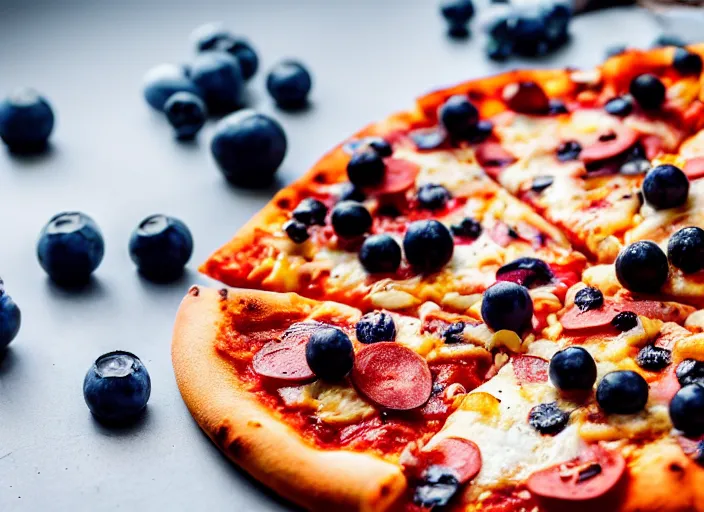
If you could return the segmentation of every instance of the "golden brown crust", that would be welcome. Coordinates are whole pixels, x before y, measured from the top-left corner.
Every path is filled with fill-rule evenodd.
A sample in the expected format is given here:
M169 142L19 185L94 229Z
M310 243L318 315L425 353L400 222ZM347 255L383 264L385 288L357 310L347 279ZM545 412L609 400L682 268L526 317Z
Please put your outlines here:
M186 404L199 425L225 454L254 477L279 494L310 510L363 511L385 510L405 491L406 481L399 467L370 455L339 450L320 450L304 442L294 430L276 418L274 414L244 390L228 362L215 351L215 343L220 324L225 317L222 312L224 307L256 312L255 316L264 320L269 314L298 311L314 303L296 295L231 289L224 293L201 287L193 287L181 304L176 320L172 348L172 357L177 383Z

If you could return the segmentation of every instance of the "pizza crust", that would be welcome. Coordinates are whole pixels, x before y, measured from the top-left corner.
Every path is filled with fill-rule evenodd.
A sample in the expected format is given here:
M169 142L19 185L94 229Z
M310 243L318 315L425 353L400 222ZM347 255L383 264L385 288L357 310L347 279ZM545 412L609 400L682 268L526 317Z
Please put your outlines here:
M312 302L293 294L278 294L249 290L215 290L193 286L184 299L177 314L172 345L172 357L177 383L185 403L198 424L227 456L255 478L282 496L309 510L362 511L384 511L406 491L406 481L400 467L367 454L338 450L320 450L307 443L291 428L276 418L274 414L243 389L239 380L226 360L215 352L215 342L223 317L223 301L234 302L258 317L298 310Z

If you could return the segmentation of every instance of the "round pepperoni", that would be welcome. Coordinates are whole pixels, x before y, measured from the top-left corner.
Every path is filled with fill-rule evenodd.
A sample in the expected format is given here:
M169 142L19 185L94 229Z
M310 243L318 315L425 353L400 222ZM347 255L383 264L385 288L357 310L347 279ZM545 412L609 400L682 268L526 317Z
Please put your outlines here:
M444 438L429 449L422 452L423 464L426 467L433 465L441 466L450 469L454 471L460 484L464 483L474 478L480 472L482 465L482 461L480 449L474 442L465 439L453 437Z
M621 479L625 471L625 460L617 451L609 451L598 446L592 446L576 459L534 473L528 478L527 485L529 491L538 497L569 501L582 501L598 498L615 488Z
M360 392L373 402L385 408L397 410L408 410L422 406L430 397L432 386L432 379L430 370L425 360L409 348L394 342L380 342L363 348L356 356L354 368L352 372L352 380Z
M272 341L263 346L253 357L253 368L256 373L262 376L286 381L299 382L311 381L316 378L309 366L306 359L306 344L311 334L323 325L316 322L304 322L294 324L285 332L280 341Z
M477 161L482 167L488 175L494 178L498 178L501 170L515 162L517 159L497 142L488 141L481 144L476 148L475 154Z
M372 187L365 188L364 191L370 194L383 195L394 194L403 192L414 186L416 178L420 169L416 164L402 159L390 158L383 159L386 167L384 177L381 183Z
M636 132L625 126L620 126L612 132L604 135L595 143L584 148L580 154L580 159L586 164L592 163L609 159L619 155L632 147L638 141L638 136Z
M696 179L704 177L704 157L698 157L687 160L683 168L683 171L691 181L692 180Z
M604 305L600 308L586 311L582 311L576 306L571 307L559 320L565 330L580 330L602 328L610 326L611 322L616 315L621 312L628 311L641 315L663 320L668 317L668 307L660 301L642 300L617 302L612 300L605 300Z
M548 382L548 374L549 362L539 357L527 355L516 355L511 360L515 377L519 384Z

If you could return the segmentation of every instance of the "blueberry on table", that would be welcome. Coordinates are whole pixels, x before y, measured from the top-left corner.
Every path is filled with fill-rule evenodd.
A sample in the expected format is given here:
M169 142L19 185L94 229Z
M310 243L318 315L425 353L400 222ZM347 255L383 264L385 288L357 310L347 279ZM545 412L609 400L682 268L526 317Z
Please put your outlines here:
M391 236L384 234L379 234L368 237L363 243L359 252L359 260L367 272L372 273L392 273L396 271L400 265L402 257L401 249L399 245Z
M355 151L351 157L347 165L347 175L351 183L358 187L368 187L376 185L382 182L387 167L379 153L370 147Z
M606 49L605 53L605 57L608 58L614 57L622 54L626 52L628 48L627 45L619 44L615 44L617 45L610 46Z
M287 143L285 134L278 122L262 114L248 113L236 113L222 119L217 123L211 143L211 151L225 177L233 184L249 187L262 187L270 184L286 153Z
M244 81L239 63L236 58L225 52L212 51L201 53L195 57L191 64L190 71L190 78L199 89L210 113L228 113L240 107L242 103L242 95L244 88Z
M695 383L704 384L704 362L693 359L684 359L677 367L675 373L677 379L681 386L684 386Z
M675 70L682 75L698 75L702 72L703 64L701 56L695 53L691 52L684 48L676 48L673 57L672 64Z
M620 370L608 373L604 376L597 387L596 399L601 408L607 413L612 414L633 414L642 410L647 403L649 387L647 382L641 375L633 371L627 370Z
M664 47L669 46L682 47L686 46L686 42L678 36L671 34L661 34L651 43L651 48Z
M7 345L15 338L19 331L21 323L21 313L16 303L4 291L0 290L0 354Z
M148 104L153 108L159 111L163 111L166 103L170 97L179 92L189 92L202 98L202 92L186 74L183 67L171 64L163 64L153 68L145 74L144 83L144 96Z
M513 52L519 55L527 57L532 57L541 56L547 54L550 48L550 43L546 37L546 30L545 19L536 12L529 13L517 13L509 18L509 24L511 29L513 44Z
M461 140L468 136L476 125L479 119L479 113L476 107L470 102L466 96L460 95L456 95L451 97L439 108L438 113L439 122L450 136L455 139Z
M704 433L704 387L699 384L688 384L681 388L672 399L669 406L670 417L675 428L679 429L689 435L697 436Z
M121 423L131 421L146 407L151 391L151 382L149 374L140 359L132 353L121 351L115 351L100 356L89 369L84 379L83 388L84 398L92 414L98 419L107 423Z
M292 217L306 225L324 225L328 210L324 203L317 199L310 197L302 199L301 201L292 212Z
M58 284L66 286L78 286L86 283L95 269L99 266L104 254L104 241L100 230L91 217L79 212L64 212L53 216L41 231L37 247L37 253L40 264L52 280Z
M342 238L354 238L362 235L371 229L373 220L368 210L361 204L355 201L341 201L335 205L332 211L331 219L331 223L336 234Z
M636 313L629 311L623 311L614 316L614 317L611 321L611 325L618 330L622 332L628 331L632 329L638 325L638 317Z
M589 352L582 347L576 346L571 346L555 353L550 361L548 373L551 381L555 387L562 391L588 390L592 389L597 377L597 369L595 361Z
M252 78L257 72L259 65L259 58L249 42L242 38L231 38L221 40L216 46L217 50L226 52L234 57L239 63L243 79L248 80Z
M636 359L636 363L643 369L651 371L658 371L663 369L671 363L671 351L665 348L652 345L647 345L638 352Z
M662 209L673 208L681 206L687 201L689 190L689 180L684 172L676 166L668 164L655 166L646 176L643 182L642 190L645 201L656 209Z
M667 257L657 244L651 241L638 241L624 248L618 256L615 262L615 267L617 279L624 288L636 292L657 292L664 284L668 277L668 262Z
M396 336L396 327L392 316L386 312L380 311L365 314L356 324L356 336L358 341L367 344L388 341L394 341Z
M655 76L651 74L642 74L635 77L631 82L629 88L629 92L642 108L646 110L653 110L659 108L665 100L666 89L663 83Z
M674 233L670 238L667 249L668 259L672 265L686 273L694 273L704 268L704 230L695 226L683 228Z
M605 104L604 109L609 114L620 117L625 117L631 114L633 107L632 102L629 97L625 96L620 96L611 99Z
M454 241L448 229L441 222L434 220L421 220L413 222L409 225L403 240L403 246L406 257L410 265L420 272L429 273L438 271L449 262L454 251Z
M187 92L180 92L171 96L167 101L164 107L165 113L169 122L174 129L178 139L183 140L193 139L205 123L207 117L207 113L205 104L197 95Z
M485 323L494 331L507 330L521 333L530 327L533 314L533 302L526 287L507 281L500 281L489 287L484 293L481 306L481 316Z
M47 142L54 125L54 115L52 109L47 100L31 89L26 88L17 90L0 103L0 137L12 152L23 153L39 152L46 148Z
M180 276L193 251L193 239L190 231L182 221L169 216L157 214L150 216L143 220L133 232L129 242L129 251L131 259L136 265L140 273L147 279L158 282L164 282L174 280Z
M451 36L456 37L465 37L468 33L468 25L475 13L474 6L471 0L445 0L440 7L441 13L448 25L448 31Z
M217 49L222 42L230 40L234 38L233 34L220 23L207 23L200 26L193 30L190 37L195 47L196 51L203 51Z
M444 208L451 196L449 191L442 185L430 183L426 183L419 187L417 193L417 199L420 207L424 209L433 210Z
M294 109L302 107L306 104L308 95L312 86L312 79L308 70L299 62L291 60L284 60L273 67L267 76L266 85L268 91L278 106L283 109Z
M602 293L599 289L592 287L586 287L581 289L575 294L574 303L581 311L586 311L600 308L604 302L604 298Z
M317 329L310 337L306 347L306 359L310 368L318 378L328 381L335 381L343 379L352 369L354 362L354 352L352 343L348 336L338 328L332 327Z
M512 55L514 46L513 41L493 38L489 38L485 50L487 57L492 60L502 62L508 59Z
M430 509L436 507L443 507L448 504L457 491L460 485L456 473L452 469L438 465L431 465L424 471L420 481L415 490L413 498L414 503L426 509Z
M550 435L554 435L562 431L566 426L569 420L569 413L560 409L557 402L549 402L540 404L532 408L529 413L528 421L530 425L542 434Z
M568 37L568 29L572 14L572 10L568 4L559 2L548 5L541 13L544 23L544 35L552 47L556 47L567 41Z

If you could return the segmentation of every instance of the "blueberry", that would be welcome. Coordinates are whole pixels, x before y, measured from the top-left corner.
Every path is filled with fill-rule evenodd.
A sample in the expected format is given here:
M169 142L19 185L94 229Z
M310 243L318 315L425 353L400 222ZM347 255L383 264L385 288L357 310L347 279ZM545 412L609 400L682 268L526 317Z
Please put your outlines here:
M449 192L443 185L428 183L422 185L418 188L417 195L419 206L424 209L433 210L444 208L447 202L451 197Z
M306 241L310 236L308 232L306 224L297 220L292 219L286 222L282 227L283 231L286 233L290 240L297 244L300 244Z
M193 251L193 239L190 231L182 221L165 215L158 214L147 217L139 224L130 237L129 248L130 257L144 277L153 281L164 282L173 280L180 276Z
M642 191L646 202L656 209L664 209L677 207L683 205L687 200L689 189L689 180L682 170L675 166L668 164L655 166L646 176L643 182Z
M460 95L451 96L439 109L438 116L440 123L452 138L460 140L465 139L476 125L479 119L479 113L476 107L470 102L466 96Z
M475 9L471 0L445 0L441 5L440 9L442 15L448 24L451 35L464 35L467 31L467 26L469 22L474 15Z
M481 235L482 231L482 227L480 223L476 220L468 217L461 220L459 224L454 224L450 226L450 230L454 236L460 236L469 238L473 239L477 239Z
M166 103L164 108L168 121L175 130L177 138L183 140L193 139L205 123L207 116L206 107L203 101L197 96L188 92L180 92L172 95Z
M565 114L569 112L564 102L558 99L553 99L549 100L548 114L553 115Z
M0 290L0 354L8 346L11 341L15 338L19 331L21 323L21 313L16 303L4 291Z
M40 264L52 280L59 284L67 286L78 286L86 283L94 270L99 266L104 254L104 243L101 231L91 217L79 212L64 212L53 216L41 231L37 248L37 253Z
M409 135L418 150L430 150L438 148L446 142L446 133L441 129L431 128L433 129L421 129L410 132Z
M686 273L694 273L704 268L704 230L698 227L693 226L683 228L674 233L670 238L667 251L669 260L671 264Z
M340 188L339 195L338 197L339 201L352 201L363 202L366 198L364 192L353 184L349 182L344 182Z
M262 114L248 113L235 113L220 120L216 126L214 135L211 141L211 151L225 177L232 183L243 186L256 187L266 186L270 184L286 153L287 145L286 135L278 122Z
M570 414L560 409L557 402L549 402L540 404L532 408L529 413L528 421L530 425L542 434L554 435L562 431L568 423Z
M521 284L528 288L545 285L551 283L554 277L554 274L548 264L541 259L530 257L520 257L504 265L497 270L496 275L496 280L505 280L501 279L508 274L519 272L523 273ZM504 279L510 281L516 281L511 279Z
M193 30L191 34L191 39L197 51L202 51L218 49L218 45L234 38L231 32L224 28L222 24L218 23L209 23L200 26Z
M608 58L614 57L622 54L627 51L627 45L619 44L607 47L605 53L605 57Z
M658 245L651 241L638 241L624 248L617 257L615 264L616 275L618 280L624 288L636 292L657 292L668 279L668 259Z
M573 160L577 160L582 150L581 145L577 141L571 140L562 143L557 149L557 159L562 162L567 161Z
M379 234L368 237L363 243L360 249L359 255L359 259L366 271L370 273L392 273L396 271L400 265L402 257L401 249L399 245L391 236L384 234Z
M535 13L521 14L509 19L513 36L513 52L519 55L529 57L534 57L544 55L549 51L549 43L546 37L546 30L545 19Z
M629 311L623 311L614 316L614 317L611 321L611 325L618 330L622 332L628 331L632 329L638 325L638 317L636 313Z
M202 92L186 74L183 67L170 64L163 64L153 68L145 74L144 83L144 96L149 105L153 108L159 111L163 111L166 103L170 97L179 92L189 92L202 98Z
M488 57L492 60L501 62L507 60L512 55L514 46L513 41L503 39L489 38L485 50Z
M642 410L646 405L648 398L648 384L644 378L639 374L633 371L627 370L608 372L602 379L597 387L596 399L601 408L607 413L612 414L633 414Z
M442 336L446 344L451 344L460 343L464 342L463 333L466 326L464 322L458 321L450 325L442 332Z
M637 76L631 81L629 89L630 93L643 109L652 110L659 108L664 101L666 90L662 82L655 76L651 74L642 74Z
M292 212L292 217L306 225L324 225L328 210L324 203L312 197L307 197L300 202Z
M98 419L107 423L122 423L132 420L146 407L151 391L151 381L148 372L138 357L131 353L123 351L115 351L103 355L98 358L87 372L83 384L83 392L85 401L92 414Z
M567 34L569 25L572 15L572 11L568 4L557 2L549 6L541 12L544 23L544 35L553 46L558 46L567 41Z
M351 183L358 187L364 187L377 185L383 180L386 168L385 164L381 156L371 148L365 148L355 152L351 157L347 165L347 174Z
M551 186L554 182L554 177L547 175L534 176L531 186L531 190L535 192L539 193Z
M699 384L689 384L679 389L669 404L669 412L674 427L692 436L697 436L704 433L704 388Z
M292 60L284 60L276 65L267 75L266 86L269 93L280 108L287 109L293 109L302 107L306 104L308 95L312 86L312 80L310 74L303 64Z
M436 272L451 260L454 249L454 244L452 236L447 228L441 223L435 220L422 220L413 222L409 225L403 240L403 246L406 257L410 265L422 272L427 273Z
M692 359L684 359L677 367L675 373L678 380L681 386L697 383L704 384L704 362L699 361Z
M661 34L652 42L651 46L652 48L663 47L669 46L682 47L686 46L686 42L678 36L670 34Z
M693 460L700 466L704 466L704 440L700 440L697 444L695 452L692 455Z
M665 348L652 345L647 345L638 352L636 359L636 363L643 369L651 371L658 371L668 366L671 362L671 351Z
M365 314L356 324L356 336L358 341L367 344L386 341L394 341L397 333L395 324L392 316L384 311L380 312L373 312Z
M577 346L571 346L555 353L549 363L549 377L554 386L560 390L564 391L581 390L590 390L593 386L597 377L597 369L595 361L589 352L584 348Z
M257 72L259 65L259 60L257 54L248 41L238 38L229 38L224 40L215 47L219 50L226 52L233 56L237 60L239 64L243 79L248 80L252 78Z
M19 89L0 103L0 137L12 152L23 153L29 153L38 152L46 148L47 142L54 125L54 115L52 109L47 100L31 89Z
M636 158L627 161L620 166L619 172L624 175L638 175L645 174L652 169L652 165L647 159L641 158Z
M337 235L342 238L352 238L360 236L369 231L372 225L372 217L368 210L361 204L355 201L341 201L335 205L332 211L331 222L334 230Z
M703 64L702 59L698 54L691 52L684 48L676 48L674 54L672 63L675 70L682 75L699 75L702 71Z
M467 138L467 141L473 144L477 144L482 142L491 136L494 127L493 123L489 120L479 120L477 123L470 131Z
M484 293L481 308L481 315L484 321L492 330L497 331L505 329L520 333L530 327L533 313L533 302L526 288L513 282L499 281L487 289Z
M234 57L224 52L212 51L198 54L191 64L190 78L202 92L202 96L208 108L211 113L228 113L240 107L242 102L242 95L244 88L244 81L239 63Z
M347 335L339 329L334 327L326 327L317 330L311 335L306 346L306 360L313 373L322 380L335 381L342 379L351 371L354 361L354 351L352 343Z
M606 112L612 115L620 117L625 117L631 114L633 108L633 104L629 97L625 96L621 96L610 99L605 105L604 108Z
M581 311L586 311L600 308L604 302L604 298L602 293L599 289L592 287L586 287L581 289L575 294L574 303Z
M369 143L369 147L375 151L379 156L384 157L390 157L393 153L393 149L390 143L386 140L382 138L372 139Z
M443 507L448 504L457 491L460 485L456 475L453 470L439 465L430 465L423 473L420 481L416 487L413 498L413 502L425 509L429 509L437 507Z

